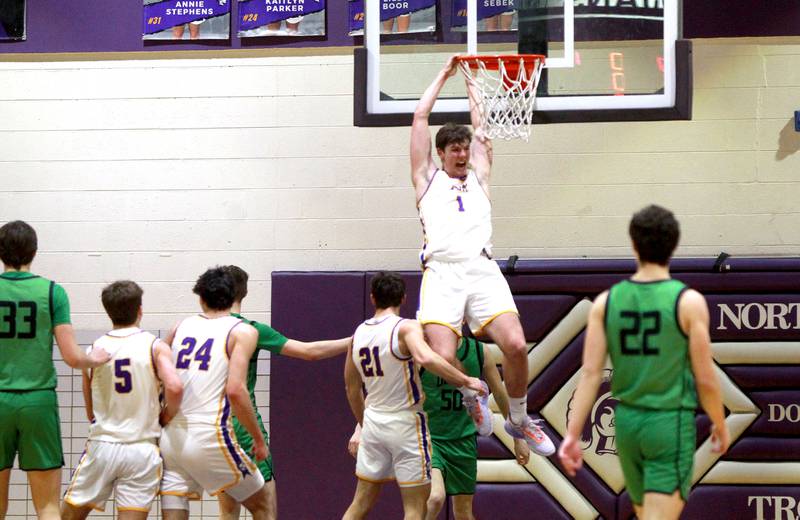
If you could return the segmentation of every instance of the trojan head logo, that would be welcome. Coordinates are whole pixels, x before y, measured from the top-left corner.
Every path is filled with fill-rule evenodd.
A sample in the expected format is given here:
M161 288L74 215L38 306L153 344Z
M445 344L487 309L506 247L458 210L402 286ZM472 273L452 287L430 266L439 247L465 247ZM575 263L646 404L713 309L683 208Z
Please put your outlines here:
M611 378L613 371L605 368L602 382L599 388L597 398L593 404L589 419L583 428L581 435L582 448L584 451L594 447L595 452L599 455L611 454L616 456L615 431L615 408L618 400L611 395ZM574 396L574 391L567 408L567 421L569 421L569 414L572 408Z

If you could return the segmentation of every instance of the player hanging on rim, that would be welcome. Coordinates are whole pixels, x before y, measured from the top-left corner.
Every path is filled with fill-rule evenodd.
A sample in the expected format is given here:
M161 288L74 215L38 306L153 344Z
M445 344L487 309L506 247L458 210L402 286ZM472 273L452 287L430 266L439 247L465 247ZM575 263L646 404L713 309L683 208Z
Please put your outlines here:
M510 415L504 427L511 437L525 439L536 454L551 455L555 450L553 443L527 413L528 352L517 309L508 286L496 263L491 258L491 206L489 194L493 147L481 130L479 97L473 86L467 83L474 137L467 127L449 123L436 133L436 152L441 162L441 169L433 159L428 119L438 95L448 78L456 73L457 63L454 55L423 94L414 114L410 146L411 174L424 235L424 243L420 258L424 268L417 319L423 324L426 337L434 350L451 363L455 363L455 353L464 319L475 335L488 335L503 352L503 372L508 392ZM480 435L491 435L492 422L486 399L477 399L475 393L467 390L464 394L464 401Z
M652 205L636 213L630 223L629 230L637 263L637 271L631 278L618 283L597 297L590 312L584 346L582 370L568 423L568 431L560 447L559 456L568 473L573 476L583 463L579 435L596 398L608 354L614 367L611 383L612 394L619 400L615 411L616 445L626 484L638 518L644 520L677 519L686 501L691 485L693 458L696 442L695 412L698 399L711 420L711 440L715 453L724 453L729 445L729 435L710 346L708 309L704 296L669 276L669 260L679 240L679 225L671 211Z
M36 514L41 519L60 519L59 502L61 487L61 469L64 464L56 388L56 371L52 354L54 338L66 364L73 368L95 368L109 360L109 354L99 347L88 355L77 345L70 319L70 308L67 294L61 285L29 272L38 247L36 231L24 221L12 221L0 227L0 257L5 271L0 275L0 336L2 343L0 350L0 473L0 518L4 518L7 510L10 474L15 457L19 452L19 466L27 475Z
M247 374L247 386L258 425L268 447L268 435L257 407L255 397L255 390L257 374L257 358L260 350L266 350L273 354L311 361L325 359L346 352L351 342L351 338L324 341L304 342L287 338L266 324L244 318L241 314L242 301L247 295L248 274L238 266L230 265L223 268L232 277L234 284L234 301L231 310L232 316L243 320L258 330L258 340L255 352L250 359ZM256 464L266 483L264 487L267 495L267 520L274 520L277 516L277 506L276 487L273 470L271 452L265 460L257 461ZM239 518L241 507L237 501L224 492L218 495L220 507L220 520L235 520ZM253 445L253 438L235 416L232 424L240 447L249 453Z
M418 365L442 377L455 386L465 386L477 393L484 391L479 379L465 375L431 350L424 340L422 328L417 321L399 318L399 309L405 298L405 286L401 277L395 273L380 272L371 280L370 298L375 308L374 316L359 326L354 334L352 346L345 363L345 383L348 402L362 430L356 465L357 486L352 503L343 516L344 520L363 519L373 506L384 482L395 479L400 489L406 520L422 520L430 490L430 439L427 416L422 407L424 397L418 372ZM366 390L367 395L365 403L362 388Z
M89 427L89 434L85 449L74 472L62 505L62 520L84 520L93 509L104 510L106 500L114 493L118 518L124 520L145 520L159 489L162 471L162 462L158 447L161 430L159 415L165 423L177 413L182 397L183 386L172 362L170 346L139 327L142 316L142 289L133 281L116 281L102 290L102 303L113 324L113 329L95 341L91 349L102 348L112 355L111 362L89 371L83 370L83 392ZM159 392L162 381L164 386L165 408L161 410Z

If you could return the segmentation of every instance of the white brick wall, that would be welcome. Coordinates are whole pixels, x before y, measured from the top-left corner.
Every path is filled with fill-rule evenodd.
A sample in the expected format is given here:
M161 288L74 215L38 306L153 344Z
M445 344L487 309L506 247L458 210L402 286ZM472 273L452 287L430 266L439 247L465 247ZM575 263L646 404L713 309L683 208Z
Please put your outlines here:
M190 291L194 278L208 266L235 262L250 272L252 283L244 311L254 319L270 320L270 272L276 269L416 269L420 235L407 163L408 128L353 128L351 55L240 59L47 63L0 61L0 222L24 218L39 231L41 248L33 269L64 284L71 297L74 324L81 331L98 331L108 326L98 296L103 285L118 278L133 278L145 287L145 328L166 330L180 316L196 310L196 300ZM798 39L696 40L694 48L694 117L693 121L548 125L537 126L531 144L496 142L493 186L497 256L545 257L628 256L626 225L631 212L651 201L667 205L678 213L684 229L679 255L711 256L723 249L739 256L800 254L797 213L800 134L794 133L791 118L800 98L800 48ZM86 426L80 406L79 376L60 366L66 459L71 467L82 449ZM14 473L9 519L32 513L22 473ZM215 515L214 502L205 502L202 513ZM265 377L259 389L268 398Z

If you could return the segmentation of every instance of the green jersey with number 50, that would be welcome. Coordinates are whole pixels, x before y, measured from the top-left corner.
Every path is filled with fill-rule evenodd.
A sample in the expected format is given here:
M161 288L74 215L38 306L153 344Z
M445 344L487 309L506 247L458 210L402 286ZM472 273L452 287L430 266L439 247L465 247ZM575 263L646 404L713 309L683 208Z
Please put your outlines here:
M428 415L431 435L432 439L447 440L455 440L476 434L476 429L462 402L462 395L457 388L447 383L443 379L428 371L421 369L420 374L422 384L426 397L424 404L424 409ZM484 358L483 345L473 338L464 338L461 342L456 354L466 374L473 377L481 377Z
M613 395L622 403L642 408L661 410L693 410L698 406L693 374L690 363L688 338L680 326L678 318L678 302L681 295L687 288L682 282L670 279L653 282L635 282L627 279L611 287L606 304L605 325L608 350L613 366L613 373L611 385Z
M26 272L9 271L0 275L0 391L19 391L52 389L56 387L56 373L52 357L53 337L53 328L58 325L70 323L68 298L63 288L51 281Z

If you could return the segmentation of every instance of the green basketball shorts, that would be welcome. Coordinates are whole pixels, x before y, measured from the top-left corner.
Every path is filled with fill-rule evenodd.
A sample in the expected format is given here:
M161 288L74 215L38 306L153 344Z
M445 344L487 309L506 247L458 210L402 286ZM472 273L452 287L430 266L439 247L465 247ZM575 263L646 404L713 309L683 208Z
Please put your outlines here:
M54 389L46 390L18 391L0 391L0 470L12 468L15 456L19 452L19 468L26 471L47 470L59 468L64 465L57 396Z
M445 484L446 495L473 495L475 492L477 472L477 442L475 436L468 436L461 439L453 440L446 440L432 439L432 468L438 469L442 472Z
M627 406L620 403L616 406L615 418L617 449L628 492L634 505L642 505L644 494L651 492L666 494L672 494L678 489L683 500L687 500L691 485L693 460L696 444L696 431L694 411L682 410L658 411Z
M241 424L236 420L234 420L234 431L239 445L253 460L264 478L265 482L270 482L274 477L271 449L267 459L256 462L253 456L253 438ZM259 414L256 415L258 423L267 445L269 448L269 438L261 418Z

